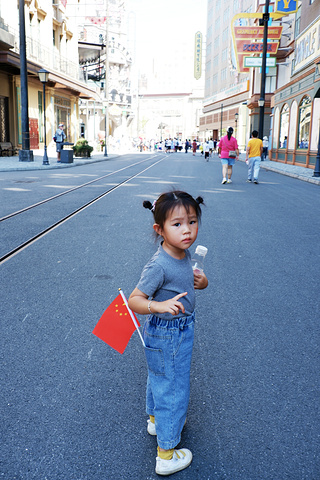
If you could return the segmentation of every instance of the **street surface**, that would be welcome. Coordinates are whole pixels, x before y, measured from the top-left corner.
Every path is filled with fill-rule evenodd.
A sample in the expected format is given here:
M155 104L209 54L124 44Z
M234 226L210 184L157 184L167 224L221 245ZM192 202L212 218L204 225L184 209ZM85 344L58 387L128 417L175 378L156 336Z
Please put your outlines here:
M155 473L156 439L147 434L145 408L146 363L139 335L135 332L124 354L117 353L91 333L103 312L118 293L119 286L128 297L139 279L141 270L156 248L152 227L152 213L141 206L144 199L154 200L161 192L176 187L204 197L203 218L196 244L207 246L206 273L210 283L207 289L196 293L196 331L191 380L191 395L187 423L183 432L181 446L190 448L194 456L191 466L171 477L184 480L320 480L319 372L320 326L319 289L320 281L319 270L320 192L318 186L271 172L260 171L259 185L247 184L246 164L237 162L231 185L221 185L221 166L217 156L206 163L202 157L183 153L156 157L163 160L81 212L1 265L1 437L0 478L6 480L148 480L160 478ZM2 172L0 176L0 217L67 189L147 158L141 155L128 155L107 161L60 171ZM102 191L153 164L157 159L150 154L150 160L101 181L1 223L1 254L55 221Z

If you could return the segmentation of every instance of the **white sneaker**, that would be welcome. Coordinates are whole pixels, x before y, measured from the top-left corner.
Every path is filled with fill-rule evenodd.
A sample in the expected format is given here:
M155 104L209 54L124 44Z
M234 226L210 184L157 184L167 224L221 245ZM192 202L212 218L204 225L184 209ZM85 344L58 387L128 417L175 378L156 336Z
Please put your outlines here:
M156 465L155 472L159 475L170 475L174 473L184 469L190 465L192 461L192 454L190 450L186 449L180 449L178 450L174 450L173 457L171 460L166 460L159 458L161 457L156 457Z
M152 423L150 419L148 419L147 422L147 430L150 435L155 436L156 434L156 430L155 423Z
M228 184L232 183L232 181L233 180L229 179L227 181Z
M225 178L224 177L221 183L224 184L227 182L227 179Z

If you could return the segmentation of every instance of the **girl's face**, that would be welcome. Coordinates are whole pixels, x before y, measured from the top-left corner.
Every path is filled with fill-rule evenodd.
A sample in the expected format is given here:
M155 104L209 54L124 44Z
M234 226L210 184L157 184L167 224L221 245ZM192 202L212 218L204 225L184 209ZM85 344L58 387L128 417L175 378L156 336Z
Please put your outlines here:
M193 244L197 237L198 229L198 219L195 211L191 206L188 213L184 206L176 206L168 216L162 228L158 224L154 224L154 228L157 233L162 236L164 240L163 245L164 250L172 256L176 258L184 258L185 254L185 250L189 248Z

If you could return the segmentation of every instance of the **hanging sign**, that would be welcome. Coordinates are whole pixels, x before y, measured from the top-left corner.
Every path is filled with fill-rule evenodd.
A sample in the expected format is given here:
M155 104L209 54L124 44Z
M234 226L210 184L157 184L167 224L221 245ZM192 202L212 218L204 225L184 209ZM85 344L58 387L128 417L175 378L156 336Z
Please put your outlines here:
M195 35L195 40L194 61L194 79L199 80L201 76L202 72L202 34L199 30Z
M291 14L292 13L297 12L298 8L298 0L276 0L275 13Z

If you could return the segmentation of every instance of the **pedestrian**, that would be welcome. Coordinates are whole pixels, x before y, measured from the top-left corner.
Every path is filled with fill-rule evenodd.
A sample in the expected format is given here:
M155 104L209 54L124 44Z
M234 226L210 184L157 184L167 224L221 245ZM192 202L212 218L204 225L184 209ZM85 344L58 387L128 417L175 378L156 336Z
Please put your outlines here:
M258 131L253 129L252 133L252 137L249 141L246 150L246 160L248 160L248 177L247 182L252 182L252 179L255 184L259 184L258 179L260 167L262 152L263 154L263 144L262 140L258 138Z
M218 143L216 139L213 140L214 151L216 154L217 143Z
M263 138L263 155L262 160L266 160L267 158L268 153L268 149L269 143L268 138L269 137L265 136Z
M57 159L57 163L61 163L61 152L63 148L63 143L66 137L66 135L64 132L64 124L62 123L60 123L57 130L56 131L54 137L56 144Z
M189 145L190 147L188 140L189 139L186 139L185 144L185 153L189 152L188 151Z
M131 294L128 302L131 309L139 314L148 316L144 326L143 334L148 371L146 394L146 412L149 416L147 423L148 434L157 435L156 473L160 475L169 475L188 467L192 460L192 452L187 449L175 449L181 438L181 432L186 420L189 399L191 359L193 346L195 313L195 289L205 289L209 283L205 274L194 273L191 264L191 256L188 248L196 241L201 215L201 205L204 201L200 196L196 199L184 191L172 191L163 194L152 204L148 201L143 201L143 206L152 211L154 220L153 228L158 236L162 237L158 250L144 268L140 280Z
M209 143L208 139L204 145L205 159L207 161L209 161L210 147L210 141Z
M287 136L285 136L284 139L283 143L282 148L287 148Z
M228 126L227 134L221 138L218 147L218 151L221 159L222 169L222 184L228 183L232 183L231 179L233 166L235 164L235 160L239 160L239 151L237 141L233 136L233 128Z
M197 142L195 138L193 142L192 143L192 147L193 155L194 157L197 149L197 145L198 147Z
M213 139L211 138L208 143L209 145L209 156L212 157L213 150L214 146Z

